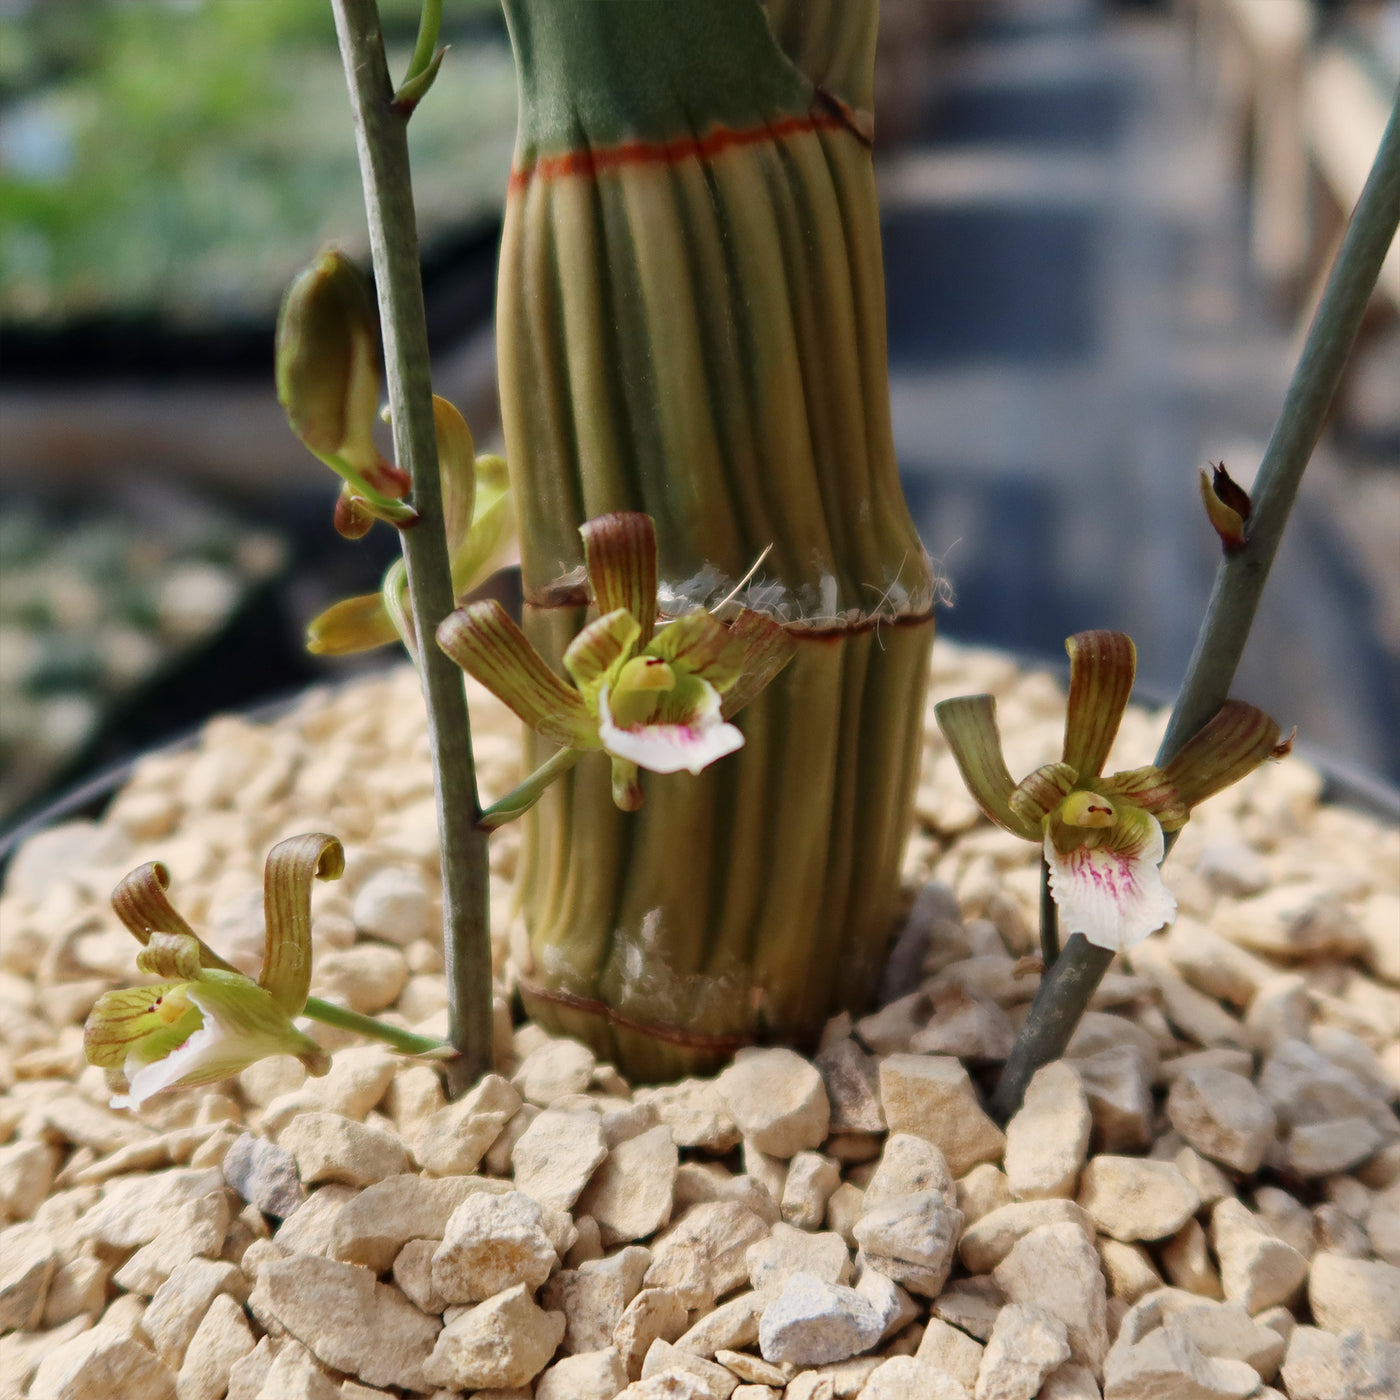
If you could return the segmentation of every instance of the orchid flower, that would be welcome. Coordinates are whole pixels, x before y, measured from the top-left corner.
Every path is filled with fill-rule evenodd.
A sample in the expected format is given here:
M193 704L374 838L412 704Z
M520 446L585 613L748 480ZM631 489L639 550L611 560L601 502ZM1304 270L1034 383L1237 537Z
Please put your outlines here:
M643 802L637 771L696 773L743 745L743 734L727 721L774 678L794 653L794 644L779 623L745 608L728 626L701 608L657 627L657 566L654 522L644 513L617 513L593 519L582 527L587 574L600 615L576 636L562 657L573 687L556 674L500 605L491 600L457 610L442 623L436 635L444 651L541 735L570 750L604 749L612 759L614 801L624 810L636 810Z
M282 1054L295 1055L313 1075L325 1074L330 1062L322 1048L293 1023L306 1006L310 982L310 898L313 879L337 879L344 868L343 848L333 836L311 834L282 841L268 854L265 871L266 954L257 982L235 969L199 939L166 897L170 874L158 861L145 864L122 880L111 898L118 917L144 946L137 958L138 969L161 980L152 985L113 990L99 998L87 1020L83 1044L88 1061L103 1068L117 1093L111 1106L134 1108L161 1090L208 1084L236 1074L260 1058Z
M1164 833L1183 827L1195 805L1249 773L1263 761L1286 753L1277 724L1258 708L1231 700L1163 767L1148 766L1107 776L1102 773L1133 685L1137 655L1131 638L1119 632L1090 630L1066 641L1072 667L1062 760L1038 768L1018 784L1007 771L991 695L963 696L937 704L934 712L971 794L985 814L1004 829L1042 845L1052 897L1070 932L1083 934L1087 941L1118 952L1130 949L1175 918L1176 903L1159 874L1165 851Z
M434 395L433 402L444 516L454 597L459 601L485 581L514 532L514 515L505 460L493 455L476 456L472 435L461 413L447 400ZM362 652L400 639L415 652L404 560L398 559L387 569L380 592L339 601L312 620L307 629L307 648L315 654L340 655Z

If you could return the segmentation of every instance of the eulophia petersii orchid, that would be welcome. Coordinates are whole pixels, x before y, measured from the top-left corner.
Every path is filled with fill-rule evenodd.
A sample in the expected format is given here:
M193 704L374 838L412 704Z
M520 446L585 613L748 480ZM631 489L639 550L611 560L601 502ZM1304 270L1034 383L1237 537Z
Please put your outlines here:
M572 751L602 750L611 755L613 800L626 811L642 804L639 769L665 774L686 771L694 774L743 745L743 734L727 721L773 679L792 656L795 645L778 622L745 608L727 625L700 608L657 626L657 555L654 522L643 513L619 512L594 518L581 527L588 579L600 615L577 635L564 653L563 664L574 682L572 687L556 674L498 603L485 601L457 610L439 626L437 637L444 651L542 736Z
M1044 765L1016 784L1006 768L991 695L962 696L939 703L934 712L970 792L986 816L1004 829L1042 846L1052 898L1069 932L1082 934L1089 942L1118 952L1130 949L1174 919L1177 903L1160 878L1166 834L1184 826L1194 806L1288 749L1274 720L1254 706L1231 700L1164 767L1147 766L1111 775L1102 774L1136 676L1136 652L1131 638L1115 631L1088 631L1067 639L1071 671L1063 753L1060 762Z
M113 1107L135 1108L161 1090L205 1085L235 1074L261 1058L283 1054L297 1056L311 1074L325 1074L330 1062L323 1049L293 1023L306 1007L311 975L311 890L314 879L337 879L345 868L342 844L332 836L311 833L280 842L267 856L264 885L266 936L263 965L256 981L238 971L200 940L167 898L168 872L159 862L147 863L123 879L111 898L118 917L144 946L136 961L141 971L160 979L155 984L109 991L98 999L85 1025L84 1048L88 1061L103 1068L114 1090Z

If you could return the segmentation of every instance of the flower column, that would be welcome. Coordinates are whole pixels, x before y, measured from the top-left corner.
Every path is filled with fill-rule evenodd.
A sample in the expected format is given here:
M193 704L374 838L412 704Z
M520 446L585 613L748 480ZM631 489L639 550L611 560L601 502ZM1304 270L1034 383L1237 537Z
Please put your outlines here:
M798 644L794 663L737 718L746 746L699 775L642 776L640 811L614 806L608 764L586 757L528 816L520 879L529 948L517 948L527 1003L545 1023L588 1040L635 1075L664 1077L713 1060L750 1038L811 1036L832 1011L866 996L883 961L917 764L932 617L932 576L899 488L889 421L882 264L869 142L874 5L852 4L823 33L802 35L800 16L781 18L782 40L807 71L787 59L755 0L673 0L665 5L506 0L523 95L499 277L499 351L505 439L522 526L527 633L554 665L588 616L579 525L611 511L645 512L656 521L661 607L672 613L713 606L730 596L780 622ZM536 739L532 763L550 751Z

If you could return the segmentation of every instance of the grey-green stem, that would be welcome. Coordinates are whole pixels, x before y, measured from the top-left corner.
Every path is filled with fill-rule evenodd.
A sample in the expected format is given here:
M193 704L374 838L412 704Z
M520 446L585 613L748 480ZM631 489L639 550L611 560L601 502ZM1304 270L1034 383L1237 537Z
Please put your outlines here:
M427 715L443 865L444 958L449 1000L449 1038L459 1057L449 1065L449 1091L459 1094L492 1066L492 1011L486 834L476 828L480 814L462 674L430 640L454 605L437 458L427 338L407 142L407 115L395 109L375 0L331 0L351 100L378 295L397 463L410 473L419 522L400 533L416 634L422 641L419 667Z
M1398 97L1368 178L1336 258L1255 481L1245 543L1219 565L1207 611L1156 761L1167 762L1216 714L1227 698L1274 558L1305 469L1319 437L1385 257L1400 222L1400 101ZM1018 1109L1034 1071L1062 1054L1114 955L1075 934L1045 975L993 1096L992 1109L1003 1121Z

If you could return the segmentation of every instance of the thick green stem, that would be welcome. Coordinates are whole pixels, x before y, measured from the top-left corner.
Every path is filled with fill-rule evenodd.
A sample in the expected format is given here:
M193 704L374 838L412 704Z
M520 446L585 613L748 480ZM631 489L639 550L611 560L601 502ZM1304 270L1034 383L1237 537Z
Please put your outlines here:
M422 1036L315 997L308 997L303 1014L321 1023L352 1031L384 1042L406 1054L439 1055L448 1048L447 1043L434 1037Z
M556 780L571 769L583 756L584 751L576 749L561 749L537 768L514 789L482 812L478 825L484 831L494 830L523 815L533 807Z
M1218 711L1226 699L1246 643L1258 603L1307 464L1320 434L1387 252L1400 223L1400 103L1397 99L1370 173L1333 266L1255 482L1244 546L1222 560L1188 669L1157 758L1158 765L1168 762ZM1044 979L995 1092L992 1107L1004 1120L1017 1109L1035 1069L1061 1055L1114 954L1075 935Z
M419 523L401 533L428 724L442 852L445 968L449 995L449 1039L460 1055L449 1071L449 1088L457 1094L492 1067L492 1009L488 903L487 834L475 826L480 815L462 674L432 642L439 622L455 607L445 533L432 403L430 369L406 133L407 115L395 109L375 0L332 0L354 119L383 331L387 376L397 461L411 476Z

